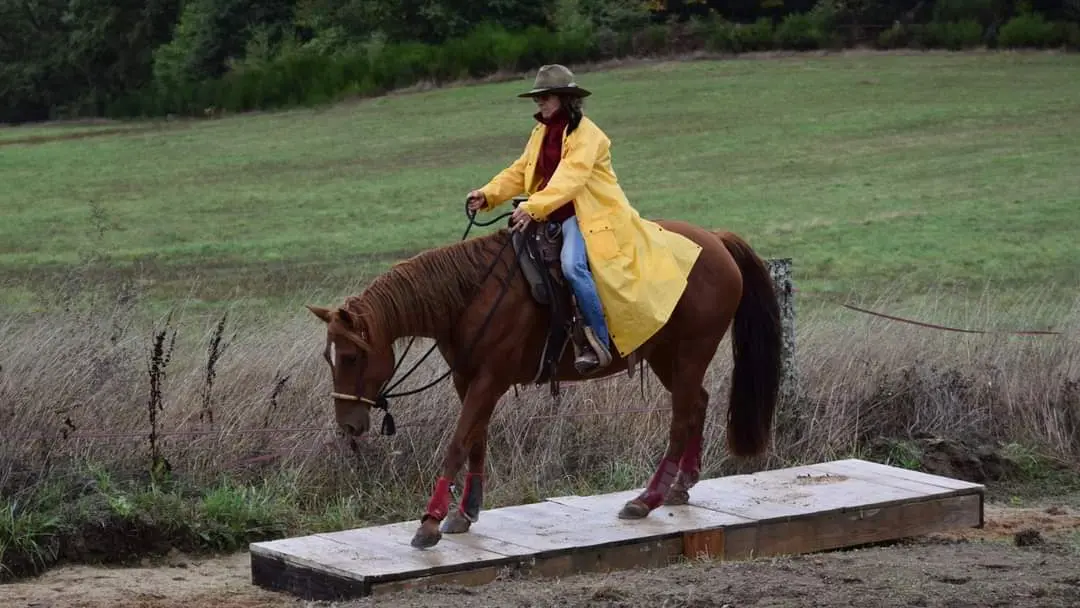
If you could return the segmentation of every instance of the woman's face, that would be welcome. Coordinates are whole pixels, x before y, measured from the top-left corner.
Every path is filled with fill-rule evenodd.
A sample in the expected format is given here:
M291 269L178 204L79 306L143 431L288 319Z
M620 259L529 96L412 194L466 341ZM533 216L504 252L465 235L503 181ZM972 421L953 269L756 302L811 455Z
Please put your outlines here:
M543 118L550 119L561 106L560 100L556 95L548 94L543 94L533 97Z

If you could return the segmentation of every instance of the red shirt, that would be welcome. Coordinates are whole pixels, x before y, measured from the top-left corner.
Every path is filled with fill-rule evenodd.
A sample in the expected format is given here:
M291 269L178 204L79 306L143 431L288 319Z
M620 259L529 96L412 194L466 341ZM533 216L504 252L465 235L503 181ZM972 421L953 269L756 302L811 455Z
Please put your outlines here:
M569 115L564 109L560 109L549 119L544 119L539 112L534 117L540 122L546 125L546 130L537 162L536 172L541 178L538 189L542 190L546 185L553 175L561 159L563 133L569 122ZM572 200L555 209L549 216L548 221L560 223L575 214L575 208Z

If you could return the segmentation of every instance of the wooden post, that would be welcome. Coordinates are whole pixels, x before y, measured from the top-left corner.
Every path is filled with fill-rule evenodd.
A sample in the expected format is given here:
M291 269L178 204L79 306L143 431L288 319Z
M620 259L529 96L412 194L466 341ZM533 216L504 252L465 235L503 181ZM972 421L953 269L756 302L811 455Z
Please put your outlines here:
M774 285L779 303L783 336L783 377L780 393L781 399L789 400L795 397L798 378L795 357L795 318L794 291L792 277L792 258L779 258L777 259L768 259L767 262Z

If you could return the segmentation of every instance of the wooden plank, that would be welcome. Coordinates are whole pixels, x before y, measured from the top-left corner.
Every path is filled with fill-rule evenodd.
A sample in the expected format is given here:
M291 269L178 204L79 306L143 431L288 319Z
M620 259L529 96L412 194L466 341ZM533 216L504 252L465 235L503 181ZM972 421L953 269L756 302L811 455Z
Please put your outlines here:
M824 463L820 465L814 465L815 469L823 473L835 475L842 475L855 478L875 484L900 488L935 496L942 497L975 493L980 488L968 489L950 489L937 485L929 484L922 480L915 480L900 476L885 476L873 471L868 471L855 463L849 464Z
M683 535L683 556L689 559L724 559L726 552L727 535L724 528L688 532Z
M278 555L272 555L253 550L250 556L252 583L260 587L276 591L289 593L305 600L316 601L332 601L364 596L370 594L370 588L361 581L349 576L341 576L331 568L316 564L297 562Z
M641 492L637 489L597 496L561 496L538 503L484 511L468 534L444 536L437 546L423 552L410 546L418 521L252 544L252 581L258 585L313 599L333 600L385 593L438 583L470 585L487 583L508 572L521 576L541 577L669 565L674 560L703 557L726 560L757 556L820 551L982 524L983 490L979 485L853 459L705 480L693 488L689 506L661 507L642 520L619 520L617 514L625 502Z
M497 565L510 562L514 555L526 555L530 553L527 548L501 543L492 539L474 539L474 546L454 540L450 535L444 535L438 546L429 550L418 550L409 545L417 527L416 522L402 522L395 524L315 535L321 538L336 542L365 557L365 559L348 562L338 562L338 568L343 569L368 583L372 583L439 574L468 569L478 564ZM491 546L497 545L507 551L509 555L481 548L481 544ZM370 558L373 554L378 556L378 567L373 567Z
M405 547L418 555L423 555L425 561L433 558L429 553L441 552L465 562L489 559L497 559L501 556L521 556L533 554L530 548L478 533L481 523L474 523L472 532L464 534L444 534L438 546L442 547L444 542L451 543L445 551L432 549L419 551L411 546L411 540L419 525L419 521L409 521L369 528L354 529L331 533L324 533L319 536L333 539L343 543L362 546L368 544L387 547L387 550L400 551Z
M571 547L561 551L535 555L495 567L483 567L475 571L462 571L424 577L419 579L374 584L372 588L373 595L433 584L477 585L493 581L502 573L524 578L556 578L582 573L607 572L637 568L652 568L666 566L682 556L682 541L679 537L600 546L582 547ZM444 543L448 537L444 535Z
M771 520L813 515L864 506L882 506L930 496L925 490L884 485L845 475L828 474L811 466L806 466L727 477L700 483L690 491L690 504L763 522Z
M742 526L753 526L756 520L716 510L691 505L675 506L662 506L653 511L646 519L626 521L625 525L652 531L653 528L672 529L681 532L681 545L678 556L689 559L710 558L723 558L726 534L730 534L729 530ZM550 500L599 512L614 514L629 500L640 494L641 488L596 496L572 496L555 498ZM712 480L706 480L701 483L714 486L720 491L725 477Z
M647 536L752 523L757 520L751 518L690 505L670 507L662 505L649 514L647 518L640 520L619 520L616 515L626 502L638 496L642 490L638 489L593 496L583 496L561 497L547 500L560 504L580 508L614 520L611 525L628 527Z
M480 568L446 573L379 583L373 583L370 587L370 592L364 595L381 596L393 593L435 585L450 585L471 586L487 584L497 579L500 573L504 570L505 566L486 566Z
M488 511L481 514L481 521L471 529L477 533L517 545L529 547L539 556L562 552L583 550L624 543L678 537L688 522L696 520L703 525L718 526L743 521L724 514L711 515L704 511L678 513L671 511L661 518L652 516L641 520L622 520L617 518L617 511L605 507L602 501L596 503L589 509L546 501L545 502Z
M251 544L253 579L257 584L277 589L276 580L288 572L295 579L281 583L296 588L295 593L309 599L329 599L367 595L373 584L417 577L430 577L469 570L480 564L495 566L513 561L514 556L531 555L530 549L508 545L492 539L470 538L460 542L455 539L441 542L437 551L419 551L408 545L417 525L411 521L395 524ZM324 572L331 580L325 584L316 583L316 572ZM486 545L504 550L505 554L482 548Z
M338 576L354 579L360 582L364 580L362 573L376 576L397 573L401 568L391 559L386 559L382 553L349 546L317 534L268 542L250 544L250 551L254 554L281 559L290 564L295 564L302 567L313 567L325 570Z
M859 508L844 512L834 512L818 517L785 520L766 523L745 530L754 532L733 541L730 537L724 548L724 559L732 559L808 553L917 536L963 527L977 527L982 522L982 496L977 494L943 497L890 505L880 508Z
M875 478L881 481L900 479L949 490L961 490L966 491L983 490L985 486L975 483L893 466L885 465L859 459L846 459L813 465L833 470L842 471L849 475L858 476L869 479Z
M531 578L553 578L569 576L573 574L607 572L640 568L654 568L667 566L682 556L682 539L677 538L652 539L641 542L579 549L564 553L538 558L521 567L521 572Z

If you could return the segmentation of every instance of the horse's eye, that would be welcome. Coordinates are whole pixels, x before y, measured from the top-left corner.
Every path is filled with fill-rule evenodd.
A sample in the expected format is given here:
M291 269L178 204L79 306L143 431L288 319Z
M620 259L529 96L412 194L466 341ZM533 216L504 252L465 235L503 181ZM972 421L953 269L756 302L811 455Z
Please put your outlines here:
M352 365L356 364L357 356L354 354L342 354L341 359L343 364Z

